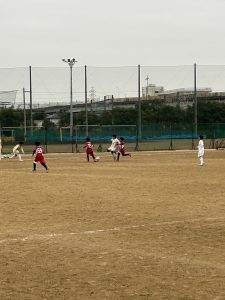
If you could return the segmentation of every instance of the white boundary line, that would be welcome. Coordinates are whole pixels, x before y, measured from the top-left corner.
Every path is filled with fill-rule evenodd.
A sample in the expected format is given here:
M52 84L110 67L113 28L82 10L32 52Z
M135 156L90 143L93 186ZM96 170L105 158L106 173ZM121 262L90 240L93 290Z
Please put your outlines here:
M144 228L146 228L158 226L173 225L178 224L184 224L201 222L205 222L224 221L225 217L219 217L215 218L209 217L210 218L200 219L194 219L184 220L170 221L153 223L148 225L146 224L134 225L130 225L105 229L91 230L78 232L62 233L37 234L25 236L23 237L13 238L9 238L0 240L0 244L3 244L13 242L19 242L36 241L40 241L52 239L60 237L66 237L82 235L91 235L95 234L120 231L125 230Z

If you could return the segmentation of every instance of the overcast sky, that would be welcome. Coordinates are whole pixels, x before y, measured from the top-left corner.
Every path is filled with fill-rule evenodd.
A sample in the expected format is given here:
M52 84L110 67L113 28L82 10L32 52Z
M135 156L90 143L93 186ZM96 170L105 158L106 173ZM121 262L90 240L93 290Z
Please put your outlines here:
M1 7L0 12L0 67L31 66L62 66L61 58L75 57L78 61L78 65L107 66L160 65L183 65L196 63L201 64L225 64L225 0L0 0Z

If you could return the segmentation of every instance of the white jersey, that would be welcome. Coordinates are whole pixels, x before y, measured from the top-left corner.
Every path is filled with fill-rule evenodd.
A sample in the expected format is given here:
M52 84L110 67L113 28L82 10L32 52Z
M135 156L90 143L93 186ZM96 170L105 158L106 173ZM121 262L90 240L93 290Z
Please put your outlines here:
M204 144L203 140L199 140L198 149L198 157L204 156Z
M13 153L19 153L20 149L23 154L24 152L23 147L19 144L17 144L13 149Z
M112 137L111 142L112 142L110 148L109 146L109 150L115 152L117 149L117 147L120 143L120 141L116 138L113 139Z

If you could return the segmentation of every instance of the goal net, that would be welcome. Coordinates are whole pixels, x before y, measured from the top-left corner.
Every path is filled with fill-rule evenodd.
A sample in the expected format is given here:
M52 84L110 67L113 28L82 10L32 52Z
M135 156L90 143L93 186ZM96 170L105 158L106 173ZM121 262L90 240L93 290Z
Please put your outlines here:
M0 108L5 108L10 106L15 105L16 98L17 92L17 90L12 90L10 91L0 91Z

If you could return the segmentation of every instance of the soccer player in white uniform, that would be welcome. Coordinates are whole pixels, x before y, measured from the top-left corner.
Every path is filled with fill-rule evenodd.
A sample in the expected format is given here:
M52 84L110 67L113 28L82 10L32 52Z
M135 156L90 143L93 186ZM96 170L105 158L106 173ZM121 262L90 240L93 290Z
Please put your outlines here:
M19 153L23 153L24 155L23 144L25 143L21 142L20 143L16 145L13 149L13 151L11 155L12 156L9 156L10 159L14 157L18 157L19 162L20 161L23 161L21 157L21 154Z
M200 161L200 166L203 166L204 164L204 147L203 136L201 135L199 135L198 151L198 157Z
M111 145L107 150L109 153L110 151L112 155L114 160L116 160L116 155L117 149L120 143L120 142L117 138L115 134L113 136L112 134Z

